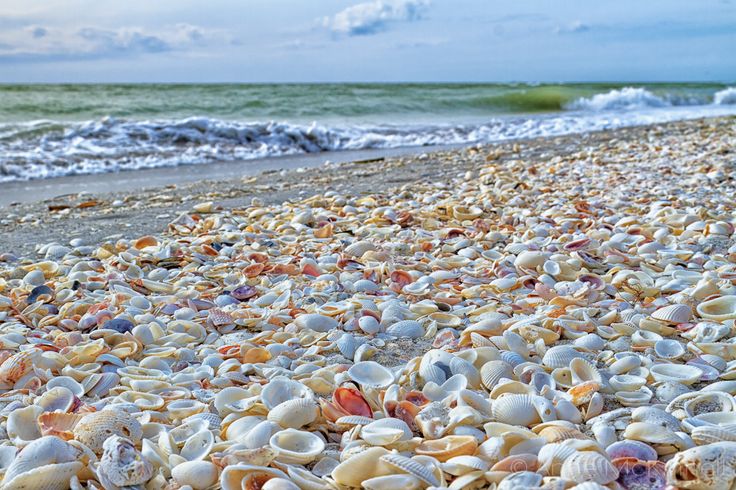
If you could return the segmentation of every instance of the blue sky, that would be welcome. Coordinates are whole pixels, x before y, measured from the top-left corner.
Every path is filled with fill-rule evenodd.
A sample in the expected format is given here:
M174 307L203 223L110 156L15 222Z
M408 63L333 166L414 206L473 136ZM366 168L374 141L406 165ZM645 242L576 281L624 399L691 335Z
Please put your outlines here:
M736 77L736 0L311 0L125 0L3 0L0 4L0 82L169 82L456 81L653 81L710 80L733 81Z

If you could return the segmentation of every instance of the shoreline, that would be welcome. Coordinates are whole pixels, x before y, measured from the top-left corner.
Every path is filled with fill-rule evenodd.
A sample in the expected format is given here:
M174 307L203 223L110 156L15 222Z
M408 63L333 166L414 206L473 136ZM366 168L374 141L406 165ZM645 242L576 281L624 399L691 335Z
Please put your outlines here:
M31 193L45 182L65 180L64 192L84 180L98 184L55 197L35 199L41 192L35 192L34 201L0 207L3 214L0 218L0 254L9 253L15 256L33 256L36 244L55 242L65 244L78 237L90 243L163 232L169 222L198 203L211 201L224 209L246 206L254 196L269 204L312 196L330 190L348 194L383 193L403 185L425 182L445 182L458 175L478 169L477 153L493 153L500 162L516 158L532 164L539 159L560 158L620 141L633 144L658 136L668 136L710 126L721 128L735 124L733 116L673 122L551 137L543 137L445 149L423 147L363 152L338 152L329 155L340 163L323 164L326 154L275 158L253 166L233 162L209 165L176 167L188 172L184 178L172 168L84 176L25 182L27 188L18 192ZM104 188L118 187L118 180L122 189L115 192L100 192ZM156 185L137 189L143 179ZM210 178L193 183L191 179L206 175Z

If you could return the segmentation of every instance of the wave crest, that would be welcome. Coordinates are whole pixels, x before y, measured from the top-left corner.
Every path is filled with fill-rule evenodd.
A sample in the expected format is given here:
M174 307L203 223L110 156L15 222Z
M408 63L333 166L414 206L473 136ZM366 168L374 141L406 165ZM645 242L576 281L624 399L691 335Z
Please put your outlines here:
M670 106L670 102L662 98L643 88L627 87L620 89L612 90L606 93L597 94L589 98L582 98L575 101L567 107L576 110L606 111L607 110L628 110L648 108L656 108Z
M736 87L729 87L714 94L714 104L719 105L727 105L736 104Z

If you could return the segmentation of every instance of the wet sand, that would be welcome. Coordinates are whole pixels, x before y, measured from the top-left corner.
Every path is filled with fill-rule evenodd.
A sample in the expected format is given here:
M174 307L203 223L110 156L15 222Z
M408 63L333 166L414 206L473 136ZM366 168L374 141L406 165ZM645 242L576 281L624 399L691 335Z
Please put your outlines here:
M172 168L104 175L72 177L0 187L3 197L0 210L0 254L34 257L36 245L54 242L66 244L74 238L90 243L162 232L179 213L190 210L195 204L209 201L225 209L238 208L256 197L268 203L307 197L331 190L354 195L391 192L407 184L425 182L443 182L487 164L488 159L508 160L517 159L528 165L554 158L567 158L587 165L592 153L604 155L607 147L624 144L630 146L633 153L640 144L652 144L663 137L675 137L697 131L734 131L736 117L685 121L550 138L540 138L487 145L429 151L425 148L395 150L377 153L356 152L330 155L338 162L325 164L326 155L303 156L274 159L260 163L249 162Z

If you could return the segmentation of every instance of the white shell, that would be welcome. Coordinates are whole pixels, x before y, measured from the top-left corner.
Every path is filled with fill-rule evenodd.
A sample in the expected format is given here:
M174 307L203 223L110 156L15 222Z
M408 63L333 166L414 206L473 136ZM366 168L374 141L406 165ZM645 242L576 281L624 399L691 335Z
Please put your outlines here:
M654 351L659 358L673 360L682 357L686 352L685 347L681 343L671 339L663 339L657 341L654 346Z
M529 426L539 423L543 421L555 420L556 416L556 412L552 402L540 396L535 395L515 394L504 394L492 402L492 412L494 417L500 422L512 425Z
M206 461L189 461L180 464L174 467L171 472L173 479L180 485L187 485L191 487L195 490L204 490L216 483L219 475L217 467L213 463Z
M315 460L325 449L325 445L322 439L310 432L293 429L285 429L274 434L270 439L269 444L273 448L278 452L276 459L280 462L287 464L307 464Z
M651 375L655 381L675 381L687 385L693 384L699 380L702 375L702 371L696 367L691 365L677 364L654 364L649 368Z
M488 390L492 390L497 385L500 380L505 378L512 380L514 379L513 368L509 363L501 360L493 360L487 362L481 367L480 372L481 379L483 384Z
M699 304L696 309L700 317L717 321L723 321L736 318L736 296L732 295L725 296L721 296Z
M408 425L402 420L394 418L384 418L372 422L362 428L360 432L360 437L369 444L376 446L383 446L392 444L396 442L409 440L414 435Z
M301 329L306 329L318 332L327 332L338 327L338 322L332 317L312 313L314 314L303 314L299 316L294 320L294 324Z
M425 331L419 322L412 320L403 320L393 324L386 329L386 333L398 337L403 337L415 339L424 336Z
M210 452L214 444L214 437L212 432L208 430L203 430L191 437L186 441L179 454L188 461L203 460Z
M267 418L271 421L278 423L281 427L288 428L300 428L315 421L319 414L319 410L315 401L310 399L296 399L286 401L278 405L269 411Z
M584 358L584 356L570 345L559 345L548 348L542 359L542 363L546 366L553 368L560 368L569 366L571 361L576 358Z
M690 319L692 312L690 306L683 304L674 304L666 306L655 311L652 315L653 318L662 321L673 324L687 323Z
M373 388L384 388L392 384L395 380L393 373L389 370L376 362L372 361L362 361L355 364L349 369L347 373L350 378L362 386Z
M279 376L272 379L263 387L260 396L262 402L269 410L282 403L288 400L303 398L314 399L314 394L311 389L299 382L288 378Z
M607 458L597 452L591 451L578 452L566 458L561 468L560 475L563 479L569 480L577 483L590 482L595 482L604 485L614 481L619 477L619 472Z

